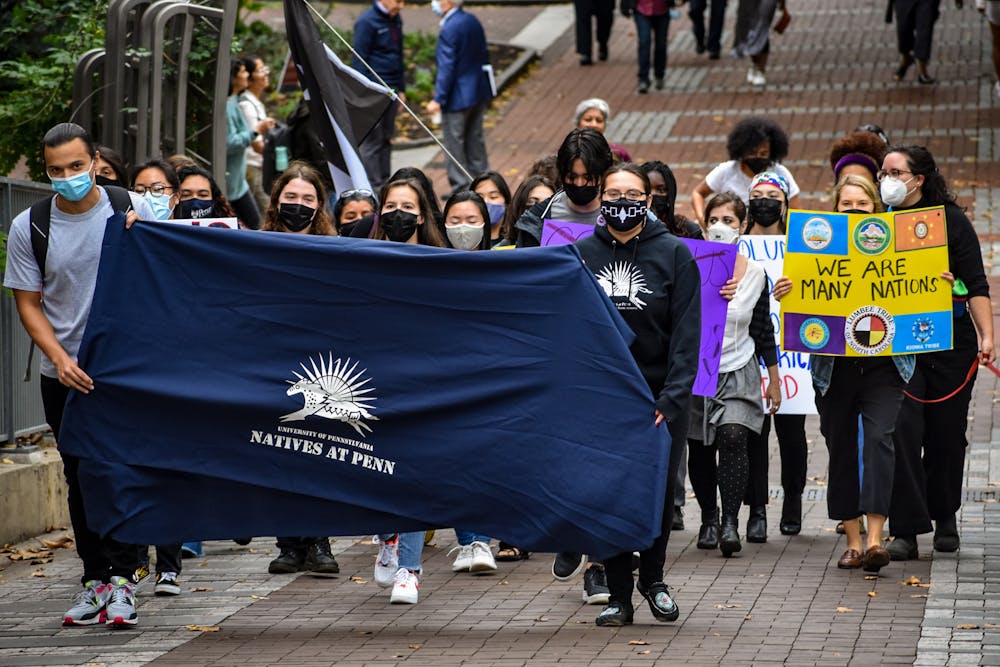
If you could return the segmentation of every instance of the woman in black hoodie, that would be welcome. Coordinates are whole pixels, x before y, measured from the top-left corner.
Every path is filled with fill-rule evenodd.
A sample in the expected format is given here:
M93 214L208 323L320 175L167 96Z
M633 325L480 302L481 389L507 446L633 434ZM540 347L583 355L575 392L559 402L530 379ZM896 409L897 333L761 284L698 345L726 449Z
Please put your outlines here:
M674 443L685 442L690 395L697 369L700 334L700 275L691 251L658 220L648 219L647 212L651 201L649 180L636 164L627 163L613 167L604 174L599 219L593 236L576 242L583 259L636 336L630 350L655 399L653 419L657 426L665 422ZM660 536L640 554L638 590L647 601L654 616L661 621L675 621L680 612L663 581L663 568L673 515L674 482L682 448L676 445L671 451ZM631 552L624 552L604 561L611 601L597 618L597 625L619 626L633 622Z

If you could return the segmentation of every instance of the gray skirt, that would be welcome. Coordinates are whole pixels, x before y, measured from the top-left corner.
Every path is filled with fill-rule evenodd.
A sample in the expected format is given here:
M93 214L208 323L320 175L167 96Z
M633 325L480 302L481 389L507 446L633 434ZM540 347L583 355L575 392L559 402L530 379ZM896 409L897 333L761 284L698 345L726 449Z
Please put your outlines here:
M759 434L762 428L764 419L763 402L761 396L761 377L757 357L753 357L740 369L720 374L717 391L715 397L692 396L691 407L691 418L688 435L689 439L698 440L706 444L713 444L716 428L724 424L740 424Z

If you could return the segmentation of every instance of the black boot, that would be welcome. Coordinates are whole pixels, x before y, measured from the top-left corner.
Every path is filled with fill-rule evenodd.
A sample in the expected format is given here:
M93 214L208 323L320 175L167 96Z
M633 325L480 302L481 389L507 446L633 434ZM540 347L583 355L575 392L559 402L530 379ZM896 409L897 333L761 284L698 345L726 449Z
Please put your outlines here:
M302 569L305 559L305 553L300 550L286 548L282 548L278 557L271 561L268 568L268 572L274 574L282 574L298 572Z
M702 523L699 531L697 543L697 548L702 549L713 549L718 548L719 542L719 532L720 528L719 511L716 507L712 512L702 515Z
M339 565L332 553L328 538L321 538L308 546L306 551L303 569L318 575L332 575L340 572Z
M955 514L952 514L947 517L939 519L935 521L935 530L933 540L933 545L935 550L945 552L953 552L958 550L960 543Z
M786 494L783 501L782 514L779 528L782 535L798 535L801 531L801 523L802 505L801 494L790 495Z
M719 542L719 547L724 557L729 557L734 553L741 551L742 547L738 530L738 517L735 515L723 515L721 522L721 528Z
M757 543L765 543L767 540L767 531L766 506L758 506L750 508L746 532L746 538L748 542Z

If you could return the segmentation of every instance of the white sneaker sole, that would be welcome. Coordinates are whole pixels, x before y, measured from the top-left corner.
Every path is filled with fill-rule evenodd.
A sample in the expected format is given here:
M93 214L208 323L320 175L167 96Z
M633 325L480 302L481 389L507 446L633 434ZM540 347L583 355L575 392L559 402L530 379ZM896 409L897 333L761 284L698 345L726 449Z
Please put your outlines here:
M138 619L136 618L127 619L121 616L117 616L113 618L109 617L106 622L106 625L115 628L123 628L137 625Z
M159 584L154 588L154 592L156 596L176 596L180 594L181 590L179 586L171 586Z
M410 605L417 604L418 600L418 596L402 595L392 595L390 598L390 604L408 604Z
M469 569L470 573L479 574L493 572L498 569L496 564L493 560L484 560L478 561L473 561Z
M378 586L382 588L389 588L393 586L394 582L394 576L396 571L395 569L389 574L387 579L379 577L377 570L373 575L373 579Z
M457 560L453 563L451 568L453 572L466 572L470 571L473 566L471 559L466 560L461 561Z
M582 597L584 603L590 605L607 605L610 600L610 593L601 593L589 595L584 590Z

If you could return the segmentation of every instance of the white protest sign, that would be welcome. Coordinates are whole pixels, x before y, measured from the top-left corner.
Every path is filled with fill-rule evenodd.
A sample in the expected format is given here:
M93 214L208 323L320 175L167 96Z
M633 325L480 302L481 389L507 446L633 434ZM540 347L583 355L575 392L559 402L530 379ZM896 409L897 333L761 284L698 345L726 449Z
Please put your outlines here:
M220 218L210 217L196 219L171 219L160 221L165 222L195 226L218 227L223 227L231 229L239 229L237 218L233 217Z

